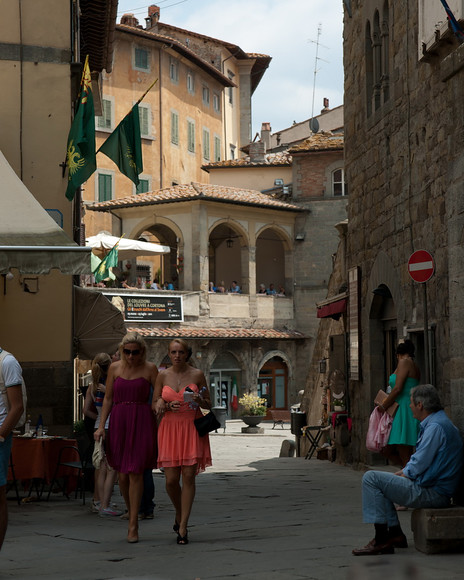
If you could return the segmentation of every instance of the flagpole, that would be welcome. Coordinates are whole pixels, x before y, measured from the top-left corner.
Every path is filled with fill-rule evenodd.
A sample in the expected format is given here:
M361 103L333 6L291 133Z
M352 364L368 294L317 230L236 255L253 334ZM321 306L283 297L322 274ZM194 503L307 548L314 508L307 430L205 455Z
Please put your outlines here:
M137 106L144 98L157 82L158 81L158 77L150 86L145 92L139 99L136 103Z

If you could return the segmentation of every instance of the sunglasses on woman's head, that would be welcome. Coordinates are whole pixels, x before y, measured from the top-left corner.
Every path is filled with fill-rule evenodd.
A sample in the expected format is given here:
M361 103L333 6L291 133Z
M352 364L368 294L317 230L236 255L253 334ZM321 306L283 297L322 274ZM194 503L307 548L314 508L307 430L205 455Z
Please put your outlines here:
M131 350L129 349L123 349L123 353L128 356L131 355L136 356L140 354L140 349Z

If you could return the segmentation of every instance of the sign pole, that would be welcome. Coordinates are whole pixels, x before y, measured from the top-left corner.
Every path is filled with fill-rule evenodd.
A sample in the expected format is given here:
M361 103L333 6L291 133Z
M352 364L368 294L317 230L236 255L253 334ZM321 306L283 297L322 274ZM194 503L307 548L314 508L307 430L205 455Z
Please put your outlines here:
M425 354L424 360L425 368L425 380L427 384L430 383L431 370L430 365L429 336L428 311L427 300L427 283L434 274L435 267L433 257L427 250L418 250L411 255L408 262L408 270L409 274L414 281L422 284L423 288L423 302L424 324L424 346Z
M425 381L428 385L430 382L429 344L428 320L427 293L427 284L423 282L423 300L424 322L424 338L425 360Z

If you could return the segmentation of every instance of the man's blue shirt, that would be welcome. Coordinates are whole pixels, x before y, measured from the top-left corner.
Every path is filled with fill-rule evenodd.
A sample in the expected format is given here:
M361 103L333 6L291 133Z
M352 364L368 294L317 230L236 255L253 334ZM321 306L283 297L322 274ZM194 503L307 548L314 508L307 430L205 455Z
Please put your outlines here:
M456 490L460 480L462 465L462 449L463 445L461 436L458 430L449 419L444 411L440 410L427 416L421 423L420 430L415 452L403 470L404 475L424 487L433 487L437 492L449 497L452 497Z

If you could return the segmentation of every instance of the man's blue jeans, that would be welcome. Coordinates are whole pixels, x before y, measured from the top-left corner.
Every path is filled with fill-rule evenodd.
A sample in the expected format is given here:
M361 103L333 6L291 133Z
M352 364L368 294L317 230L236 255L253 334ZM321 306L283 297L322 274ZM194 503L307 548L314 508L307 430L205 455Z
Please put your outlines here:
M399 521L394 503L404 506L416 508L438 508L447 507L450 502L449 498L438 493L431 488L424 488L413 481L390 472L376 471L369 471L364 474L362 482L363 516L364 523L381 524L386 524L390 527L398 525Z

